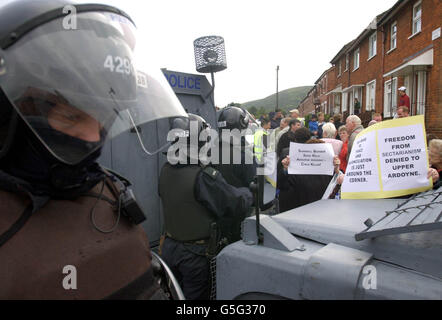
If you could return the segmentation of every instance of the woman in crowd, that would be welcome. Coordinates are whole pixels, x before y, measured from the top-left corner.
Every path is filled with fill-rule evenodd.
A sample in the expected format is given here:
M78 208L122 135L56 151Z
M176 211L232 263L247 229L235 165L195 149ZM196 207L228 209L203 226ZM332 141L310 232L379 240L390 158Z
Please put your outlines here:
M347 165L347 161L348 145L348 139L349 137L348 132L345 125L344 125L340 127L339 128L338 132L340 139L343 143L341 150L339 154L340 166L340 170L344 173L345 173Z
M336 139L337 131L333 123L325 123L322 129L323 131L323 137L321 140L332 145L334 152L334 153L337 157L340 153L343 145L342 141Z

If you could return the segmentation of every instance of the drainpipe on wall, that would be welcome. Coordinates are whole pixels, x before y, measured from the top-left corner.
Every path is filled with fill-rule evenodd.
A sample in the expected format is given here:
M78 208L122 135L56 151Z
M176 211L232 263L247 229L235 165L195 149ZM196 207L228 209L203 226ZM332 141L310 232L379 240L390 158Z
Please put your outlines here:
M415 95L415 81L414 66L412 66L412 70L411 75L412 79L411 84L410 97L410 108L412 109L408 111L410 111L410 115L413 116L415 114L414 110L415 108L413 107ZM417 107L417 104L416 105Z
M350 86L351 80L351 71L352 73L350 66L350 54L349 56L349 62L348 79L348 86ZM348 110L350 116L350 104L351 103L347 103L347 110ZM361 104L360 111L362 113L362 106L363 101L362 101L359 103ZM341 106L343 102L342 103L343 98L343 94L341 94ZM353 64L354 62L354 56L353 58ZM348 95L347 97L347 102L348 102ZM362 96L361 99L362 100Z
M381 28L381 32L383 36L382 47L382 55L381 57L382 61L381 66L382 64L381 79L381 83L382 87L381 88L381 92L384 92L381 96L381 108L380 113L384 116L383 108L385 101L384 102L385 94L385 89L384 76L383 78L384 73L385 65L384 67L385 61L385 44L387 37L385 31L385 26L384 24ZM392 113L391 106L390 104L390 114ZM393 91L393 86L391 91L392 93ZM391 105L392 103L392 96L391 98ZM376 109L375 112L377 112Z

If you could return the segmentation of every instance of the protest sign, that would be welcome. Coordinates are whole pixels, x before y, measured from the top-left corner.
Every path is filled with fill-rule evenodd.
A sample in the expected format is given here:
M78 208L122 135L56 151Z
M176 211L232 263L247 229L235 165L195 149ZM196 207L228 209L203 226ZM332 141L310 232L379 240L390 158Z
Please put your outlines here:
M276 152L266 152L264 155L264 171L265 179L275 188L276 188L277 180L277 159Z
M370 127L361 132L356 138L350 156L342 189L342 199L371 199L396 197L425 191L431 189L432 183L427 179L428 167L428 162L424 116L416 116L381 122Z
M290 145L290 164L288 170L288 174L309 175L333 175L334 171L333 161L334 153L332 145L327 143L321 144L299 144L291 142Z

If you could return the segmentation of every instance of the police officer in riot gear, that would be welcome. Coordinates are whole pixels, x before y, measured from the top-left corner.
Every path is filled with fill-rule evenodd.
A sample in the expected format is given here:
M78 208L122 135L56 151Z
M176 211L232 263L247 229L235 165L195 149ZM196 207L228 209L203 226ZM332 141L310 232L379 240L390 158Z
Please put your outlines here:
M149 86L137 86L137 74L132 60L135 43L134 26L129 16L114 7L103 5L75 5L77 14L75 30L66 30L64 8L71 1L57 0L40 1L18 0L0 7L0 284L0 299L99 299L103 298L146 299L165 298L153 273L151 252L146 234L138 224L145 218L131 193L128 181L100 167L96 162L111 127L114 135L154 119L160 109L175 110L182 109L161 83L165 77L144 76L149 82ZM157 97L163 97L159 106Z
M201 140L197 146L192 145L192 133L200 137L208 130L208 124L200 117L189 113L189 119L176 119L172 127L177 130L179 138L174 145L179 147L168 154L169 162L164 165L160 173L159 193L162 200L165 226L165 239L161 250L163 258L170 267L180 283L186 299L208 299L210 283L209 260L215 256L223 246L234 241L239 240L240 224L249 210L253 200L251 192L246 188L237 188L227 183L220 172L212 167L203 165L199 155L206 142ZM179 149L187 154L183 157L179 157L180 163L171 156L177 153ZM197 129L192 131L192 126Z
M219 158L217 162L214 166L221 173L228 183L236 187L248 187L253 180L256 174L256 163L253 154L253 146L248 144L243 135L238 134L249 128L249 116L246 111L238 107L227 107L219 112L218 119L218 125L219 133L218 137L219 143Z

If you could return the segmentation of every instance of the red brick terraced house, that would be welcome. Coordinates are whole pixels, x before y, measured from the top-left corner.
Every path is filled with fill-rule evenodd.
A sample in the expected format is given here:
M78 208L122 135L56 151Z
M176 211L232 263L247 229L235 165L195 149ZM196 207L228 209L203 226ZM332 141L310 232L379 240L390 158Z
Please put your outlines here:
M378 23L378 28L384 35L383 50L384 54L383 65L384 91L383 108L378 111L383 113L385 117L391 117L396 110L397 100L397 88L403 86L407 87L407 93L410 98L412 115L425 115L427 132L435 134L442 139L442 98L441 45L442 0L421 0L419 1L398 1Z
M305 99L301 104L303 114L319 110L329 113L343 113L345 117L354 113L355 97L359 100L361 106L360 115L365 127L371 119L372 113L377 112L383 114L384 119L392 118L395 114L398 102L398 87L405 86L411 102L411 115L425 115L427 132L435 134L442 139L442 104L441 44L442 0L400 0L389 10L377 16L357 38L345 45L331 61L332 67L323 74L315 84L316 92L316 99ZM325 101L318 88L324 79L328 90L325 94L327 97ZM321 102L315 108L308 104Z
M299 109L300 114L305 116L312 113L315 113L315 104L314 92L316 89L315 85L307 94L305 98L302 100L298 106L298 111Z
M317 113L322 111L327 114L333 114L333 110L331 109L330 100L328 94L329 86L334 87L334 67L332 67L324 72L315 83L313 87L307 94L303 101L299 104L298 108L301 113L305 115L312 113Z
M334 66L333 83L334 85L329 87L333 89L327 93L331 101L331 105L334 113L342 113L347 111L348 101L348 97L349 96L345 95L346 98L343 105L343 88L347 88L351 86L349 85L350 61L350 56L348 50L354 42L354 40L345 45L332 60L330 63Z

